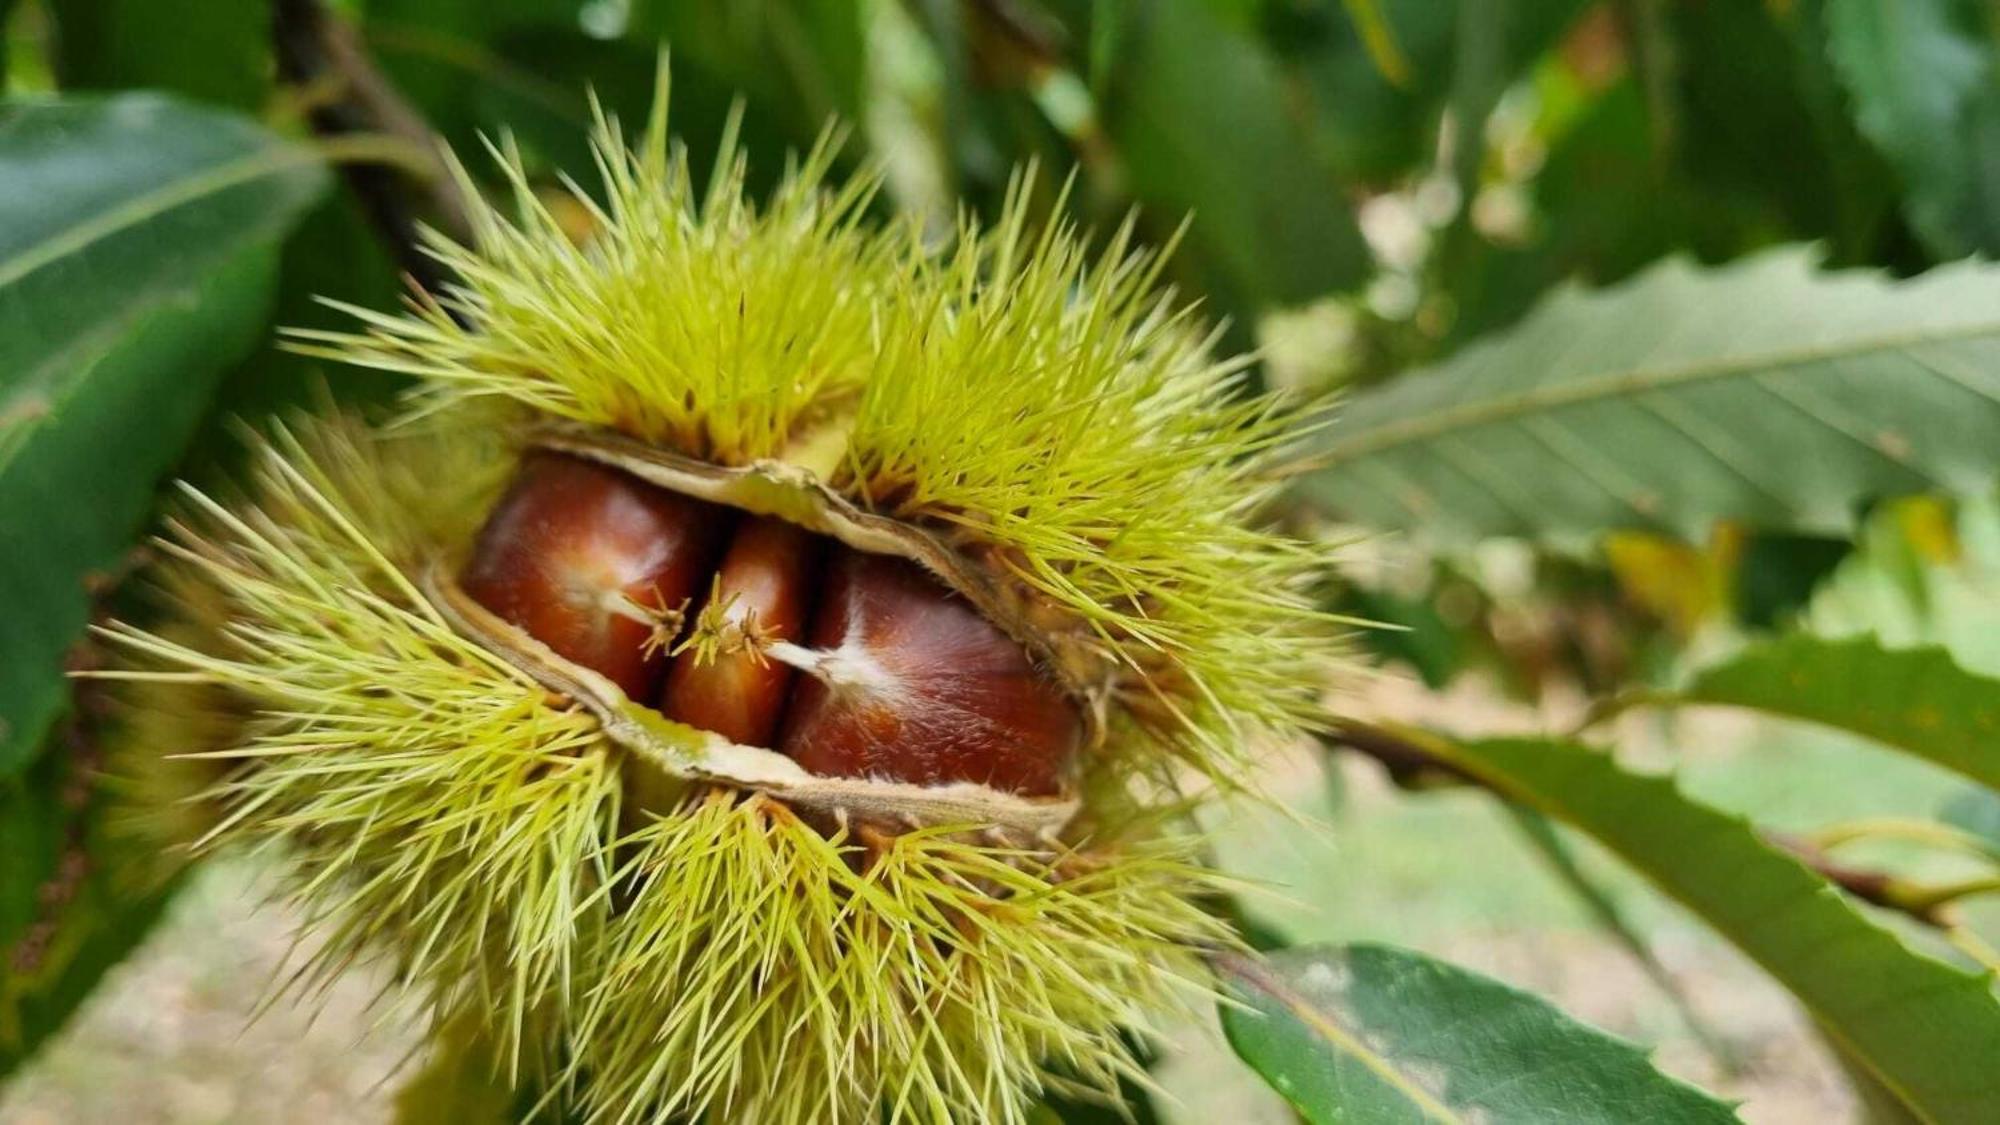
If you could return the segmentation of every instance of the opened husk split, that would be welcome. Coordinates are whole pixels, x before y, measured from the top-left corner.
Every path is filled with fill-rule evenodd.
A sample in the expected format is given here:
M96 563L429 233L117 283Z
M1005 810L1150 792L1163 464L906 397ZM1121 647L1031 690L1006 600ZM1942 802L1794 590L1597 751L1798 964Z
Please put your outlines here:
M1217 886L1182 830L1187 776L1233 788L1253 747L1309 724L1336 659L1335 622L1315 607L1316 551L1259 525L1303 418L1245 390L1240 363L1211 357L1212 334L1156 286L1158 264L1119 232L1097 259L1062 225L1032 232L1020 192L990 231L967 222L949 247L929 246L914 222L870 223L871 180L829 186L826 148L802 160L761 208L744 197L742 160L729 149L701 191L667 143L664 100L636 149L607 121L596 136L604 202L576 193L594 229L574 242L509 160L517 214L477 206L473 245L430 240L458 285L397 315L355 308L359 333L296 332L300 350L416 378L408 413L382 427L332 415L294 420L256 442L249 480L224 500L192 491L166 537L175 620L109 630L129 656L113 676L228 699L229 738L209 728L178 742L156 722L118 752L121 770L206 778L193 798L215 811L201 844L274 848L325 939L320 970L380 955L456 1044L472 1043L495 1075L597 1121L1022 1121L1043 1091L1110 1098L1138 1069L1125 1036L1205 986L1200 954L1235 939L1198 901ZM1012 641L1075 708L1081 734L1055 795L1031 796L982 783L815 775L786 754L676 722L466 594L460 577L476 533L529 450L588 460L665 491L801 527L855 553L907 559Z

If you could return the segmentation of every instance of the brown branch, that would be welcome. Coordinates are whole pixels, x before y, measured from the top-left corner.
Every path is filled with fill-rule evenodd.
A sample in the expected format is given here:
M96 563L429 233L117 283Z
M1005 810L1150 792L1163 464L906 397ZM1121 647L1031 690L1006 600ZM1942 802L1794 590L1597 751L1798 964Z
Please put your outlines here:
M1004 37L1015 51L1042 66L1061 66L1067 46L1062 28L1041 13L1025 7L1015 0L967 0L964 6L985 29Z
M1901 913L1928 926L1949 930L1958 925L1946 901L1940 901L1926 889L1887 872L1861 868L1837 861L1806 842L1779 833L1765 832L1759 834L1765 842L1787 853L1848 894L1876 906ZM1436 755L1420 744L1381 727L1355 722L1342 722L1323 739L1330 748L1357 753L1378 763L1397 786L1408 789L1426 789L1446 785L1467 784L1482 788L1505 802L1518 803L1475 776Z
M1886 872L1857 867L1835 860L1822 850L1798 838L1775 832L1765 832L1761 834L1768 843L1790 854L1852 896L1877 906L1902 913L1927 925L1948 930L1957 924L1946 901L1936 901L1926 888Z
M449 279L440 264L421 248L414 199L422 198L432 218L453 237L463 239L469 230L466 206L443 159L441 140L370 60L350 25L330 14L319 0L272 0L272 36L278 70L282 80L307 94L309 124L318 136L329 138L360 134L387 134L408 142L431 162L428 174L420 178L387 165L353 162L341 169L349 187L405 274L426 293L437 294Z
M1342 722L1323 739L1330 748L1357 752L1381 765L1392 782L1404 789L1424 789L1463 784L1487 788L1479 779L1433 754L1426 749L1385 729L1364 723Z

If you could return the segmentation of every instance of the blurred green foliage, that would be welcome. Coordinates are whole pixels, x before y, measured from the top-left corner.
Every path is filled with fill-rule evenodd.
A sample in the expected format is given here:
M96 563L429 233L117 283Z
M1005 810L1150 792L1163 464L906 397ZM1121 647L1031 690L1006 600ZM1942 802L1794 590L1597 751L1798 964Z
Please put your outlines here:
M962 204L991 213L1015 167L1032 158L1046 187L1077 179L1069 209L1099 226L1138 206L1147 232L1165 241L1191 216L1176 277L1249 343L1271 313L1323 303L1347 318L1356 337L1330 361L1352 378L1375 379L1514 320L1560 279L1615 280L1677 249L1713 263L1780 241L1823 240L1835 264L1878 264L1906 272L1983 242L1974 229L1943 235L1928 168L1949 179L1977 174L1979 140L1976 94L1987 73L1969 1L1656 4L1634 0L763 0L728 5L670 0L350 0L332 6L409 105L477 168L480 139L511 135L539 176L586 171L589 92L629 121L645 112L657 50L673 54L675 126L701 167L738 99L753 167L769 177L834 119L850 129L849 157L886 165L892 204L943 217ZM279 88L270 56L271 5L249 0L178 6L131 0L12 0L7 26L18 89L155 87L254 112L282 128L337 89Z
M518 149L534 187L592 178L585 131L597 109L633 124L647 113L661 51L671 56L673 126L701 177L727 135L749 152L752 185L766 184L829 128L845 129L844 167L880 170L880 209L915 212L942 236L960 211L990 219L1017 176L1034 185L1041 218L1107 229L1134 213L1142 240L1176 247L1168 277L1219 324L1225 348L1264 347L1257 378L1300 393L1351 392L1351 419L1424 417L1482 394L1533 402L1565 362L1579 378L1622 379L1661 351L1617 346L1668 322L1695 339L1668 353L1741 361L1740 400L1684 395L1681 453L1784 474L1781 488L1733 481L1716 502L1618 521L1591 507L1560 546L1545 544L1552 500L1496 523L1489 495L1457 496L1456 522L1480 532L1437 551L1377 538L1362 544L1334 608L1394 625L1358 642L1438 689L1475 669L1526 698L1560 687L1603 699L1664 682L1716 635L1881 622L1892 643L1943 638L1960 663L1984 660L1971 605L1993 605L1977 536L1990 526L1992 468L1969 456L1983 414L1935 392L1947 382L2000 401L1978 366L1915 376L1945 334L1973 349L2000 341L2000 325L1936 327L1923 292L1899 280L1970 253L2000 253L2000 8L1974 0L323 0L0 0L0 198L27 183L22 104L152 89L236 118L221 133L337 146L339 134L392 134L404 147L342 162L350 190L300 194L275 213L165 245L145 262L177 271L181 304L132 293L145 271L114 269L76 306L25 285L0 289L0 325L57 325L84 308L92 332L1 338L0 427L0 509L46 521L59 502L12 460L76 467L105 494L75 551L34 553L32 582L0 566L0 607L29 603L52 621L0 671L0 768L0 843L27 832L0 896L0 948L38 922L32 902L91 803L9 818L64 783L61 666L87 612L78 576L114 563L169 466L199 476L229 463L226 419L259 418L318 394L378 399L395 387L260 346L274 324L327 325L320 296L385 307L415 265L396 223L412 219L454 229L450 195L422 153L433 131L492 190L488 144ZM1821 416L1811 458L1748 436L1760 418L1735 405L1789 370L1724 347L1735 315L1769 326L1756 287L1727 289L1718 267L1787 244L1761 262L1792 261L1790 345L1817 339L1829 283L1808 262L1881 271L1864 304L1918 337L1886 360L1870 338L1811 372ZM1645 443L1591 415L1573 446L1533 429L1497 481L1544 502L1631 472ZM1426 501L1359 478L1326 479L1314 492L1335 502L1279 514L1309 536L1426 529ZM76 968L29 1005L37 1031L55 1025L136 925L91 930L114 907L80 892ZM1550 304L1558 285L1620 283L1673 256L1686 260L1673 285ZM22 406L45 381L110 385L61 426ZM1410 463L1439 476L1492 450L1451 435L1415 448ZM1950 459L1955 499L1895 497L1927 454ZM217 281L202 264L247 242L255 261ZM25 560L22 518L0 540ZM1994 280L1968 266L1966 293ZM1417 367L1444 380L1400 382Z

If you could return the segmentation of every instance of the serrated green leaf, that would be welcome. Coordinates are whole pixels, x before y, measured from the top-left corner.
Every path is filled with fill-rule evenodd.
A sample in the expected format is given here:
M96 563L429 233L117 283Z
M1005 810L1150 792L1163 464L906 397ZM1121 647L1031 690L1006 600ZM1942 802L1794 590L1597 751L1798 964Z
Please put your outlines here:
M1833 640L1797 633L1749 647L1721 665L1701 671L1687 687L1669 697L1676 702L1732 705L1836 728L1881 742L1991 787L2000 788L2000 681L1964 671L1942 647L1891 649L1868 637Z
M1773 529L1846 532L1863 497L1937 489L1971 491L1993 485L1995 436L2000 436L2000 266L1966 262L1903 281L1864 271L1821 272L1810 249L1788 246L1712 270L1672 260L1610 290L1561 290L1519 325L1440 364L1355 396L1323 438L1307 495L1341 518L1444 542L1502 535L1578 543L1617 527L1658 528L1693 537L1723 517Z
M279 237L321 190L325 176L314 153L280 141L240 118L147 94L101 100L23 102L0 108L0 449L0 600L9 615L0 637L0 778L21 769L64 704L63 658L88 616L87 576L116 565L142 523L158 480L180 455L219 375L262 334Z
M1243 1008L1223 1007L1223 1028L1237 1052L1313 1123L1489 1122L1496 1123L1728 1122L1738 1120L1729 1105L1654 1069L1640 1048L1578 1022L1531 994L1408 950L1369 944L1301 948L1258 957L1229 954L1214 959L1219 973Z
M1953 258L1973 251L2000 252L2000 73L1996 73L1989 31L1978 28L1979 7L1947 0L1829 0L1826 11L1828 54L1853 99L1856 121L1864 135L1892 162L1905 185L1904 207L1914 228L1936 255Z
M2000 1102L2000 1073L1990 1063L2000 1056L2000 1002L1987 979L1917 953L1855 909L1830 884L1761 840L1747 822L1686 799L1670 779L1626 773L1609 756L1569 742L1520 739L1459 743L1425 737L1425 748L1503 795L1588 834L1714 928L1791 991L1844 1051L1891 1091L1920 1120L1940 1123L1984 1120Z

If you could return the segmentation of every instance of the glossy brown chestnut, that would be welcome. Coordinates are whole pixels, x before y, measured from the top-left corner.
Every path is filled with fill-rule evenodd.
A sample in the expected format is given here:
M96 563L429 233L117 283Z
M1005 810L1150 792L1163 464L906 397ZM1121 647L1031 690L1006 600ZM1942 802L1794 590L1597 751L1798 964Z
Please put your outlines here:
M779 747L811 772L823 776L870 777L921 784L971 781L1029 796L1057 795L1080 734L1078 713L1058 687L1040 675L1019 645L911 561L836 548L809 638L822 667L796 686Z
M775 748L817 776L869 778L923 785L970 781L1027 796L1059 795L1081 735L1080 712L1056 683L1042 676L1023 647L921 567L900 557L860 552L779 519L748 516L679 495L593 461L542 451L531 455L479 534L460 582L463 592L570 660L611 678L632 701L655 704L664 715L744 745Z
M653 487L619 470L562 454L536 452L525 458L518 474L480 532L459 582L466 593L497 615L512 622L568 660L602 673L634 699L650 700L664 671L677 611L707 587L714 559L734 518L729 510ZM654 636L663 626L670 635Z
M719 734L741 745L772 747L795 673L791 667L766 655L769 644L801 641L807 631L809 604L826 540L801 528L769 517L752 517L740 524L717 570L710 602L696 626L711 632L703 646L687 646L673 659L659 709L670 718Z

